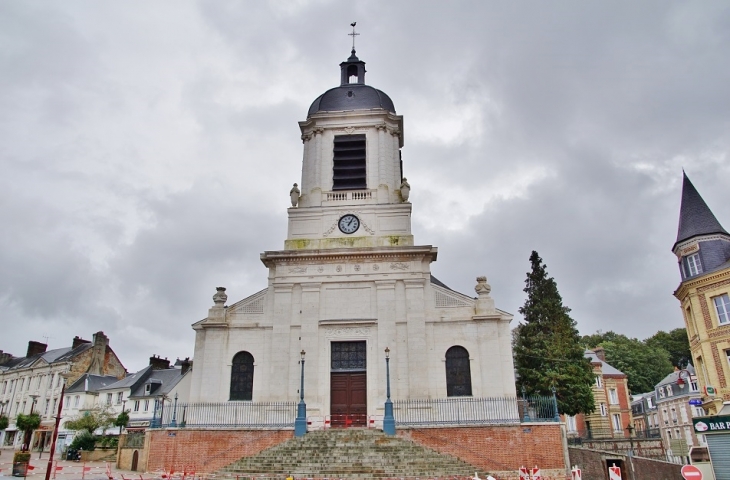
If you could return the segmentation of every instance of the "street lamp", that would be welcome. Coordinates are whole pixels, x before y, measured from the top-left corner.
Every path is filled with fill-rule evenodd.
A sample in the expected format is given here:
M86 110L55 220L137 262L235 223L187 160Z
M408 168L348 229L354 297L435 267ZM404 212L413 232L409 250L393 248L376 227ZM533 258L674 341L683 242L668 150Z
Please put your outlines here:
M633 436L635 428L632 424L629 423L626 428L629 434L630 446L629 456L633 456L633 447L634 449L633 442Z
M305 435L307 430L306 417L306 404L304 401L304 374L305 352L303 349L300 353L301 374L300 389L300 400L297 409L297 416L295 422L295 436L297 437Z
M678 378L676 382L680 389L683 389L688 382L691 382L691 373L686 369L682 369L678 371ZM682 376L684 373L685 375L686 380L683 379Z
M24 435L24 445L23 451L30 451L30 446L32 438L33 430L27 430ZM30 396L32 400L30 414L31 418L34 412L34 408L37 398L40 396L36 394L32 394L28 396Z
M178 393L176 391L175 395L174 400L173 414L172 419L170 426L173 427L177 427L176 417L176 413L178 397Z
M383 423L383 432L387 435L395 435L395 422L393 412L393 405L391 399L389 369L389 357L390 351L388 347L385 348L386 372L386 394L385 411Z

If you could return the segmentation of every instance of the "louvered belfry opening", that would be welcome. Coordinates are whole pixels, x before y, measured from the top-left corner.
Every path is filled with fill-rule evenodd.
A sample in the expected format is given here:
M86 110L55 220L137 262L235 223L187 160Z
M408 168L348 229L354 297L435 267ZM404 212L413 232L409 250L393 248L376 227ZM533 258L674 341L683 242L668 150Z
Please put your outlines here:
M366 143L365 134L358 134L356 135L337 135L334 140L333 190L346 190L367 189L366 172Z

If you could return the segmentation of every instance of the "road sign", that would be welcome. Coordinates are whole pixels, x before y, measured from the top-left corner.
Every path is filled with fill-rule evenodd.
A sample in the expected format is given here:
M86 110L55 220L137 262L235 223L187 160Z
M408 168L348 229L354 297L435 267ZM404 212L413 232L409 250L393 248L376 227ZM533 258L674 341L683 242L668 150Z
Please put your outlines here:
M690 399L688 403L691 405L699 406L703 404L702 400L700 399Z
M696 466L692 465L684 465L681 470L681 474L685 480L702 480L703 476L701 471Z
M609 476L610 480L622 480L620 467L615 466L611 466L610 468L609 466Z

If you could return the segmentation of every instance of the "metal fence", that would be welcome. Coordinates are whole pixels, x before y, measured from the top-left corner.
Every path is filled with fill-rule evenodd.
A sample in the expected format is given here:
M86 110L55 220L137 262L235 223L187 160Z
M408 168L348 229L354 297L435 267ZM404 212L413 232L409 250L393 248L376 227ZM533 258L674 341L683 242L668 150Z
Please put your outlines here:
M635 430L630 434L628 430L624 429L619 431L611 429L593 429L575 432L567 431L569 445L580 445L585 442L607 440L628 440L632 439L639 440L661 440L661 435L659 429Z
M520 412L520 419L524 422L559 422L559 416L556 411L557 405L554 397L540 396L524 396L517 400Z
M522 421L556 421L552 397L539 397L520 399L513 397L494 397L484 398L462 397L451 397L443 399L399 400L393 402L396 425L403 426L452 425L507 424L518 424Z
M296 416L296 402L242 402L233 401L217 403L179 403L175 405L165 405L164 412L156 412L156 416L152 423L151 427L236 427L259 428L276 428L293 427Z

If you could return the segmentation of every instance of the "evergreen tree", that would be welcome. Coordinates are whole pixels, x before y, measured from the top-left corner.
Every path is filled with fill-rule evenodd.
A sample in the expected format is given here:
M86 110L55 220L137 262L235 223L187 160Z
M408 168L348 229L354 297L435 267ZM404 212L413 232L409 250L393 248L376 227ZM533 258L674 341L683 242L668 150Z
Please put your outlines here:
M519 309L524 318L525 323L519 326L514 347L515 363L518 379L517 384L519 389L525 388L527 394L551 395L553 386L556 390L558 409L561 414L572 415L579 413L591 413L594 409L594 401L591 387L595 380L590 362L585 356L575 321L568 314L570 309L564 306L555 281L547 275L546 267L537 252L533 251L530 257L532 269L527 275L525 291L527 296L524 306Z

